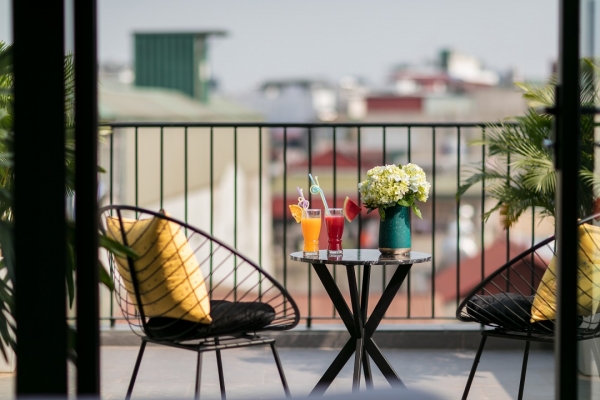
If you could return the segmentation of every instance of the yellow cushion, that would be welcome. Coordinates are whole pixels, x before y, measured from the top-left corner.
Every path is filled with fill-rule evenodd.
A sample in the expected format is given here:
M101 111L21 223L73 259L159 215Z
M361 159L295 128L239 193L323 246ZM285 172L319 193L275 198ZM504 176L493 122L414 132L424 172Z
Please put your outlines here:
M197 260L188 242L181 226L163 219L154 217L149 219L135 220L123 219L123 223L128 245L140 256L134 263L143 309L147 317L168 317L209 324L212 320L210 316L210 303L204 279ZM137 307L128 264L126 258L115 257L119 272L130 295L130 299ZM118 217L107 217L108 234L114 239L123 243L123 239Z
M600 299L600 227L587 224L583 224L578 227L579 244L578 259L578 313L583 316L590 316L597 312ZM531 322L556 319L556 296L557 291L556 272L556 258L553 257L538 287L532 306L532 315Z

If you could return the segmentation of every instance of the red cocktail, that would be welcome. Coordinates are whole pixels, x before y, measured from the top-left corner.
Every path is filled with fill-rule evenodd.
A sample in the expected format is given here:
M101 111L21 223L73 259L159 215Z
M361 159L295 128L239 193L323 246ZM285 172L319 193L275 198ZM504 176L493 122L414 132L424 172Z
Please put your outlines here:
M328 254L333 255L339 255L343 253L342 248L342 237L344 225L344 218L343 214L342 209L338 208L330 208L330 215L325 215L325 220L327 229L328 239Z

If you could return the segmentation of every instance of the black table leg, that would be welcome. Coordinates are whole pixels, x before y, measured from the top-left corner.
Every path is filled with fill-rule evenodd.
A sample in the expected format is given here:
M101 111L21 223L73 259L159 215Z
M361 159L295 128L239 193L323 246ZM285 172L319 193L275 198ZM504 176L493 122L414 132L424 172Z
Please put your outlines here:
M411 265L400 265L393 274L388 284L365 325L365 337L371 338L373 334L384 316L391 303L392 302L406 277L410 269Z
M365 265L364 268L362 281L361 304L361 311L362 321L367 321L368 304L368 300L370 287L371 265ZM371 370L369 356L365 348L363 343L362 355L362 359L363 367L365 378L365 382L368 389L373 389L373 383Z
M364 344L365 349L371 357L376 365L386 378L390 384L390 385L394 386L405 387L402 381L387 360L383 355L376 344L371 338L366 338Z
M362 362L363 342L362 340L364 336L363 331L362 314L354 266L346 266L353 314L354 318L354 335L357 341L356 346L355 360L353 380L353 391L358 391L360 384L360 379Z
M364 333L364 348L368 356L372 358L375 364L392 386L400 386L404 387L403 383L375 343L372 339L374 333L409 272L411 265L399 266L393 274L380 299L376 305L369 319L365 324Z
M353 379L353 391L358 391L360 384L361 367L364 368L365 380L368 388L373 388L372 375L369 359L370 357L392 386L404 387L403 383L372 339L373 335L407 275L411 265L402 265L398 267L389 282L369 319L367 320L368 301L371 266L367 264L364 269L362 284L362 291L359 299L359 295L355 271L355 266L346 266L348 279L352 311L349 307L325 264L312 264L314 269L346 327L351 337L314 388L310 395L322 395L327 389L351 357L355 352L355 361Z
M350 334L354 337L352 333L355 329L353 316L347 304L336 283L325 264L312 264L315 271L322 283L335 308L340 316Z
M310 394L310 396L316 396L321 395L325 392L355 351L356 343L356 338L350 338L324 374Z
M363 342L362 356L363 358L363 370L364 372L366 385L368 389L373 389L374 387L372 378L372 374L371 370L370 361L369 355Z

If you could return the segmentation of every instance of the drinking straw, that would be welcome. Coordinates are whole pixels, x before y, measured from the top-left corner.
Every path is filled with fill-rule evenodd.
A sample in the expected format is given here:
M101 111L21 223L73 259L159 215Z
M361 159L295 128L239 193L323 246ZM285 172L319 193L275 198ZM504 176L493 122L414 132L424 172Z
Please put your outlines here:
M318 183L318 177L313 178L311 174L309 172L309 177L312 183L312 185L310 188L310 192L313 194L320 194L325 210L325 215L330 216L330 212L323 192Z
M298 199L298 205L304 209L304 210L308 209L309 205L309 201L304 198L303 193L303 189L297 187L297 190L300 196Z

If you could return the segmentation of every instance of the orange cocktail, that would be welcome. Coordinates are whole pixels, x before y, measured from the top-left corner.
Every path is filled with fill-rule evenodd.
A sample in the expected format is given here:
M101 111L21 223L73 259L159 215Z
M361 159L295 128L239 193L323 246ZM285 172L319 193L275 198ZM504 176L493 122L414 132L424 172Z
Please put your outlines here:
M321 228L321 209L305 209L302 215L301 222L301 226L304 239L304 246L303 250L305 256L311 256L318 255L319 247L319 236Z

